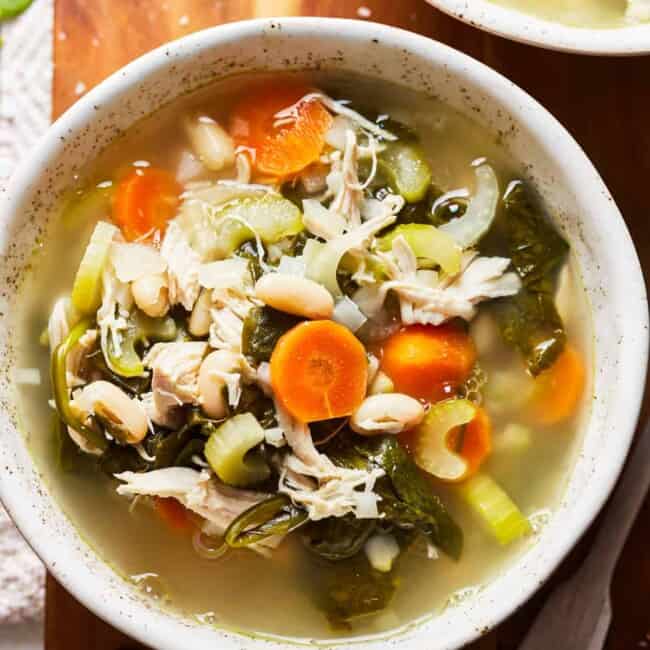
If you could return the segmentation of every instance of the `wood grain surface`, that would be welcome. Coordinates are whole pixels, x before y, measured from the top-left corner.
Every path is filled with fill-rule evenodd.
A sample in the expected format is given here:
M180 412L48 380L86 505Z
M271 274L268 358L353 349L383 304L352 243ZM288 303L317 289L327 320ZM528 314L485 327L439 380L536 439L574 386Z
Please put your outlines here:
M648 188L650 181L650 56L630 59L594 58L548 52L481 33L447 17L427 5L423 0L56 0L55 37L54 116L58 116L83 92L135 57L171 39L216 24L253 17L300 15L364 18L408 29L442 41L483 61L520 85L550 110L576 138L601 173L625 217L639 252L647 282L650 271L650 204ZM645 504L619 564L612 590L614 618L606 646L607 650L632 650L650 647L650 498ZM92 615L50 578L47 585L46 650L124 650L141 647ZM593 530L579 544L546 587L502 625L471 646L473 650L515 650L552 584L571 573L588 549ZM650 407L647 390L642 419L648 418ZM584 650L575 648L559 648L550 650ZM625 391L623 385L611 389Z

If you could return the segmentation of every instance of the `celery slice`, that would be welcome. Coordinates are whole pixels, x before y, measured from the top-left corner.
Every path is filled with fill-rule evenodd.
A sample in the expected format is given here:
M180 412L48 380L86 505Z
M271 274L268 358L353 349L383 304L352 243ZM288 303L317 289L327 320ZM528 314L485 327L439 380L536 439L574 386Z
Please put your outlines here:
M461 250L452 237L432 225L422 224L403 224L397 226L384 236L378 239L379 250L390 250L396 237L403 235L419 262L423 261L429 264L439 264L443 271L451 276L460 273L461 257Z
M459 454L452 451L447 443L448 434L453 429L468 423L476 416L476 406L467 399L449 399L433 404L423 420L414 431L414 458L418 466L439 479L452 481L461 479L466 473L468 468L466 460Z
M422 200L425 196L431 183L431 170L419 147L409 144L399 142L387 144L386 148L379 156L378 162L379 168L386 176L393 187L407 202L412 203Z
M506 545L532 532L532 527L517 506L503 489L487 474L479 473L469 479L458 487L459 493L471 508L477 513L500 544Z
M111 244L118 230L115 226L101 220L96 225L82 259L75 278L71 294L72 304L82 316L93 315L101 304L102 280L102 273L109 254Z
M224 483L238 487L249 486L260 482L268 478L270 471L268 466L262 457L257 455L247 456L248 452L264 440L264 430L252 413L244 413L228 419L211 434L205 446L205 455L208 462L217 475Z
M208 215L200 214L198 219L186 215L180 218L179 223L186 233L193 248L203 257L204 261L212 261L227 258L245 242L254 239L257 234L265 245L274 243L286 237L298 234L304 228L300 211L292 202L278 194L268 193L263 196L237 199L213 210Z

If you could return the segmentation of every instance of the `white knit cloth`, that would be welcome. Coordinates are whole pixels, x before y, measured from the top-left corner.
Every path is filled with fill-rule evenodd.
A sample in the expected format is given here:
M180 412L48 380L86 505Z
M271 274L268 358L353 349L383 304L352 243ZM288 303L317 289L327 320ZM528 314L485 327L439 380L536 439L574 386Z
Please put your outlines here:
M34 4L18 18L0 24L0 33L3 43L0 49L0 186L4 185L19 159L29 152L50 124L51 114L53 0L35 0ZM31 551L0 506L0 649L32 648L42 632L38 627L16 625L25 622L42 620L44 608L44 567Z

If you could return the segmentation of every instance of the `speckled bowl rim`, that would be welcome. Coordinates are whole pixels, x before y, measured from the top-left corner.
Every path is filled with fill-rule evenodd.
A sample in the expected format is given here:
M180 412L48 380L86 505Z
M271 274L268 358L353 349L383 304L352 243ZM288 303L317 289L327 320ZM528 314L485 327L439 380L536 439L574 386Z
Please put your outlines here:
M159 48L123 68L86 95L54 124L35 152L20 166L0 200L0 252L6 253L12 249L12 224L23 223L17 209L33 198L41 173L60 154L65 138L81 137L94 119L99 106L132 96L139 82L168 72L174 63L190 60L198 53L236 43L259 44L268 34L315 43L322 51L382 47L382 60L399 56L406 76L412 60L436 70L442 83L451 79L463 102L471 103L472 95L509 113L513 129L524 129L527 137L534 139L542 160L553 160L552 171L546 170L547 183L564 182L587 212L576 221L576 227L588 226L598 236L592 241L574 243L581 255L591 247L598 251L597 267L608 270L604 280L613 290L604 298L605 322L616 326L619 340L602 344L613 359L597 370L594 400L603 421L588 416L591 457L588 462L581 457L573 470L567 496L541 537L514 565L470 599L437 615L416 621L388 635L322 642L302 640L302 645L354 650L383 650L387 647L447 650L463 646L510 615L549 577L599 512L620 473L635 430L645 382L648 344L648 317L645 287L636 252L622 217L594 167L566 130L526 93L486 66L444 45L409 32L377 24L337 19L283 18L234 23L199 32ZM27 458L24 441L11 422L15 406L0 407L0 421L8 422L0 432L0 453L5 452L0 480L0 496L23 534L63 586L98 616L144 643L168 650L180 648L234 650L282 649L297 642L288 639L254 636L201 626L159 610L133 592L78 536L72 546L52 543L65 537L49 519L66 519L44 487L33 482L39 477L30 458L17 465L15 459ZM626 390L614 398L605 380L615 381L620 375L626 379ZM586 490L581 487L583 477L593 479ZM73 535L68 521L65 534Z
M447 14L475 27L515 41L560 51L593 55L630 56L641 55L650 53L650 23L606 29L584 28L570 26L542 19L514 9L497 5L488 0L426 0L431 4Z

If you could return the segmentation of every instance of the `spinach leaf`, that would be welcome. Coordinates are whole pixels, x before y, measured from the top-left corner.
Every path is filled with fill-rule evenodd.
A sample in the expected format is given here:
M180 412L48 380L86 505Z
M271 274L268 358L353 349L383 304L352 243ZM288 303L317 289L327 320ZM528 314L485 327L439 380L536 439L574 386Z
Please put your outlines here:
M378 507L387 520L399 527L407 528L416 527L429 537L434 544L454 559L458 559L462 551L463 541L462 531L449 514L441 500L433 491L432 486L423 475L409 455L401 446L394 436L378 436L371 438L362 437L347 431L335 438L325 451L334 463L343 466L361 469L367 469L372 466L383 468L387 475L376 482L375 491L382 497Z
M537 291L523 287L518 294L510 298L498 300L491 307L497 318L503 339L509 344L519 349L531 374L535 376L552 365L564 349L566 337L562 321L555 306L552 293L548 291Z
M339 629L351 629L350 623L355 619L382 611L389 605L397 586L394 572L382 573L371 567L364 553L358 553L354 556L340 562L325 562L319 563L316 579L317 604L325 612L332 627Z
M563 324L554 303L557 273L565 261L570 247L539 210L522 181L512 181L503 199L503 212L496 225L496 233L489 234L492 241L504 243L514 266L522 281L523 288L517 295L495 301L492 306L505 341L519 349L526 362L529 372L534 376L552 365L564 348L566 337Z
M524 286L539 291L563 264L570 247L540 212L522 181L514 181L509 186L504 198L504 205L506 218L504 224L505 232L513 265L522 279Z
M242 350L245 355L252 358L255 362L269 361L273 350L279 338L303 319L265 306L251 310L244 322L242 338Z
M232 415L244 413L252 413L264 429L276 426L275 409L272 400L263 393L261 389L254 385L250 384L246 384L242 386L240 399L237 406Z
M115 474L127 471L141 471L150 467L148 463L140 456L134 447L125 445L111 444L105 451L99 459L99 468L106 474L111 477Z
M312 553L324 559L332 561L338 561L352 557L359 552L375 528L376 520L360 519L349 516L338 518L332 517L322 520L309 522L303 529L302 540L306 548Z

